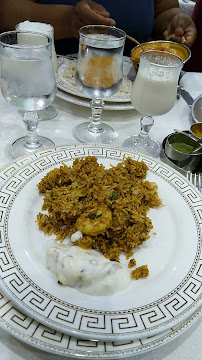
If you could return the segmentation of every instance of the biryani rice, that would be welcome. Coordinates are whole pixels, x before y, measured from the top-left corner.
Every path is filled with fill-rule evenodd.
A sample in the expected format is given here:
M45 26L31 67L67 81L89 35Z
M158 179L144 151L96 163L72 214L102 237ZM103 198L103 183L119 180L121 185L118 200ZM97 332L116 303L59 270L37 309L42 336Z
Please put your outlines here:
M119 256L123 251L126 255L127 260L133 255L133 249L138 247L151 236L148 234L153 227L152 223L147 214L150 208L153 208L162 204L157 191L157 184L149 181L145 180L148 168L144 162L135 161L128 157L122 162L106 170L102 164L98 164L96 157L88 156L88 157L74 160L72 167L64 164L58 168L53 169L42 179L38 185L39 194L44 194L44 200L42 210L47 210L48 214L38 213L37 220L40 230L49 235L56 234L56 240L62 241L66 236L70 236L77 231L83 226L84 231L82 239L74 242L74 245L78 245L83 248L99 249L105 256L111 260L119 261ZM148 272L144 270L138 272L139 276L147 276ZM133 275L137 278L137 272Z

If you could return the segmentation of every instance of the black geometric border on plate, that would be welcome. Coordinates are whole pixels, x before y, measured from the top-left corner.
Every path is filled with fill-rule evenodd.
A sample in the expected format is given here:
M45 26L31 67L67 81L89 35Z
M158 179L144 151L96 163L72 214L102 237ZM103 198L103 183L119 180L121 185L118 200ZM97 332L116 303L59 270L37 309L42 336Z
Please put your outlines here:
M150 336L176 324L200 306L202 299L202 269L201 248L202 216L202 196L184 177L168 166L151 158L125 149L108 146L84 145L73 145L55 148L51 148L41 152L37 152L33 155L34 159L23 166L7 179L1 189L0 196L0 230L1 234L0 247L0 271L1 279L0 283L3 291L7 294L18 307L40 322L62 332L87 338L91 336L95 339L103 339L114 340ZM10 211L12 205L19 193L30 180L44 170L47 170L64 162L71 162L76 158L84 157L89 155L95 156L99 159L109 159L121 161L125 156L129 156L136 160L142 160L148 165L149 170L165 180L180 194L189 207L195 222L198 236L198 246L194 261L186 276L175 289L157 301L138 308L118 311L99 311L92 309L82 308L58 299L37 286L24 272L17 262L10 246L7 234L7 225Z
M0 294L0 327L18 339L30 345L42 350L59 355L69 356L78 358L78 356L94 359L122 358L147 352L165 344L176 338L180 335L198 320L202 313L202 307L197 310L181 323L172 328L166 330L159 334L152 336L143 338L135 339L129 341L109 342L94 341L86 339L81 339L72 337L49 328L37 322L16 308L9 299Z

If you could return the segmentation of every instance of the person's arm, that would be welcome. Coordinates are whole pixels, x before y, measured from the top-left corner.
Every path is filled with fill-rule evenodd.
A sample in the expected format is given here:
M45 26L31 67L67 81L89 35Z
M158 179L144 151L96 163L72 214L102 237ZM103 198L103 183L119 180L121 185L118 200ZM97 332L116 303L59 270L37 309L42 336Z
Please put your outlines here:
M182 12L179 8L179 4L178 0L154 0L154 7L155 15L154 13L155 18L154 23L154 33L158 36L162 36L164 32L167 28L173 17L178 14Z
M81 0L74 6L66 5L48 4L38 4L36 0L1 0L0 11L0 32L10 30L14 30L16 24L26 20L32 21L50 23L54 28L55 40L72 37L78 37L78 31L81 26L91 24L115 25L115 21L110 18L110 14L100 5L90 0Z
M86 25L94 25L99 24L97 25L115 26L116 24L115 20L110 18L110 13L101 5L91 0L82 0L77 2L72 11L72 25L73 33L75 37L78 37L78 32L80 27Z
M73 6L65 5L48 5L38 4L36 0L0 0L0 32L11 30L14 30L16 25L21 22L26 20L33 21L49 23L54 27L55 39L60 39L68 37L73 37L72 27L68 25L71 24Z
M156 38L165 38L171 34L175 34L176 38L172 39L178 41L183 35L185 39L185 44L190 47L192 46L195 41L197 33L196 28L193 21L190 16L180 11L178 0L154 0L155 8L155 17L154 24L153 33Z

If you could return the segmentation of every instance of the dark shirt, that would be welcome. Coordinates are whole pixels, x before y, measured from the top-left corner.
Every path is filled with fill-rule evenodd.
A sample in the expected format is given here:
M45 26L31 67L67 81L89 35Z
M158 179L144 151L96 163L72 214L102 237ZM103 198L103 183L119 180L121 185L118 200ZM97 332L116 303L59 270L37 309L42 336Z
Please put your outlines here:
M116 27L117 27L123 30L128 34L136 38L140 42L147 41L152 31L154 19L154 0L99 0L94 2L96 2L104 6L106 10L110 12L110 17L116 21ZM78 39L66 39L64 40L56 41L55 45L57 54L74 53L78 51ZM39 0L38 3L49 4L61 4L74 5L79 1L75 0ZM127 39L125 46L125 55L130 55L130 51L135 45L131 41Z
M197 38L194 44L191 49L191 57L189 61L185 64L184 69L185 71L196 72L202 72L202 20L201 22L202 16L202 0L197 0L197 1L192 14L192 18L195 24L197 31Z

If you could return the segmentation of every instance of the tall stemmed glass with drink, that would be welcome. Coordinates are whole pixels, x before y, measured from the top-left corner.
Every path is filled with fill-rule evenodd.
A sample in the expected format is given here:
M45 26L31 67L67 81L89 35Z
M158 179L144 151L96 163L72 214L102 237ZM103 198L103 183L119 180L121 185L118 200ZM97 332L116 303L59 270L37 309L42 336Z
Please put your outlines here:
M26 38L26 32L42 33L52 38L52 56L53 68L56 74L58 67L57 58L54 43L54 29L52 25L51 24L36 22L32 22L27 20L25 21L20 23L16 25L16 30L23 33L22 35L21 33L21 41L26 41L27 43L30 42L30 44L35 45L39 45L40 39L40 38L36 39L36 37L31 38L30 34ZM52 105L50 105L45 109L40 111L38 115L40 120L49 120L55 117L58 113L57 109ZM34 38L36 42L36 44L34 44L34 43ZM20 37L19 40L20 42Z
M89 25L81 28L79 32L80 38L78 58L75 74L75 82L79 89L92 99L90 103L92 112L92 115L89 122L82 123L76 128L75 133L76 138L81 141L87 143L91 142L107 144L113 141L115 137L115 132L109 125L102 123L101 118L102 111L104 107L104 98L113 96L119 89L123 80L123 51L126 34L122 30L112 27L101 25Z
M15 141L11 146L10 153L14 158L31 153L36 150L44 147L53 146L54 144L50 139L38 135L37 128L39 118L38 111L43 110L53 102L56 94L56 81L52 63L51 46L52 39L46 35L30 33L31 37L35 36L37 40L40 38L40 45L30 45L30 42L22 41L22 32L11 31L0 34L1 73L1 89L3 97L12 105L16 106L25 113L23 116L27 125L27 135ZM26 32L26 37L29 38L29 33Z
M161 145L154 139L149 136L149 132L154 122L153 115L159 116L169 112L174 105L176 100L178 81L183 62L179 57L167 52L157 51L152 50L150 51L146 51L141 54L139 67L136 78L133 85L131 95L131 101L135 109L145 116L140 119L141 129L139 135L134 135L130 136L124 141L123 146L152 156L157 156L161 150Z

